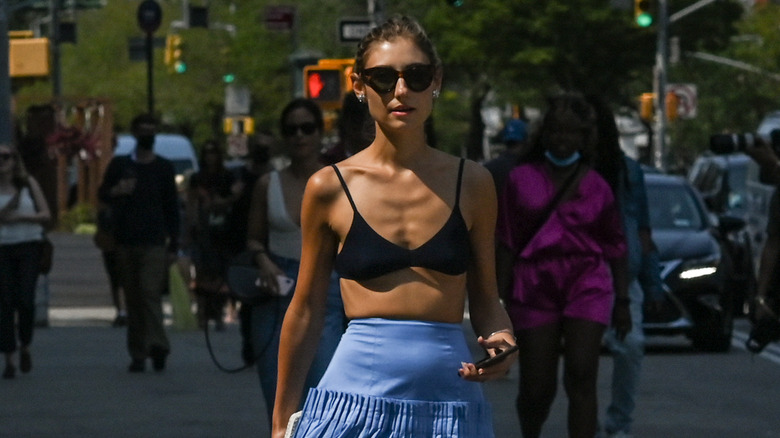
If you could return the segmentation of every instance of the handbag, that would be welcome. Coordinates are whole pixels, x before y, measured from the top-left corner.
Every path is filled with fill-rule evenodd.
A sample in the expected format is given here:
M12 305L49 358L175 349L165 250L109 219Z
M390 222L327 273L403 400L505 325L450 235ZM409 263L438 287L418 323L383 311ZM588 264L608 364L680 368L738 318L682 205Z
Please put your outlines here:
M41 249L39 263L39 273L45 275L51 272L53 264L53 257L54 247L46 232L45 228L43 229L41 243ZM31 186L27 184L28 193L33 202L34 207L36 211L40 211L39 207L36 202Z
M93 241L100 250L104 252L110 252L116 250L116 244L113 233L114 229L114 219L112 209L109 205L101 205L98 210L96 223L97 229L93 237Z
M292 438L297 430L297 428L302 416L302 411L297 411L291 415L290 419L289 419L284 438Z
M226 279L229 291L229 295L245 304L252 305L261 304L273 298L288 295L294 286L295 281L289 277L283 276L277 277L278 281L278 294L264 284L260 277L260 271L255 262L255 256L257 252L252 250L248 250L240 253L231 260L227 268Z

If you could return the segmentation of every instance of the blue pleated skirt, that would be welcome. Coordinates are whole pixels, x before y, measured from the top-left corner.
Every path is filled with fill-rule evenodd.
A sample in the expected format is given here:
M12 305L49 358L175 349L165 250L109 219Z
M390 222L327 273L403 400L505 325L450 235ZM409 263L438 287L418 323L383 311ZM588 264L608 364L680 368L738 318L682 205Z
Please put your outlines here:
M295 437L382 438L436 437L489 438L494 437L490 407L483 397L481 384L464 380L458 374L461 362L473 362L460 324L371 318L351 321L319 385L309 391Z

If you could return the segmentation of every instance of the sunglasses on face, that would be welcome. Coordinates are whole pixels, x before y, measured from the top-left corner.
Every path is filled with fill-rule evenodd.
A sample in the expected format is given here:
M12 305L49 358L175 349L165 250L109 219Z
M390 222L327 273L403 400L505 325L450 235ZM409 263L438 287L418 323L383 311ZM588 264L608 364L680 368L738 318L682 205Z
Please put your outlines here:
M431 84L433 80L435 71L435 66L430 64L414 64L406 67L403 71L399 71L387 66L383 66L366 69L362 72L361 77L366 84L379 93L387 93L394 90L399 78L403 78L408 88L415 92L421 92L427 89Z
M300 131L304 135L310 135L317 131L317 125L313 122L304 122L306 123L284 125L282 129L282 134L286 137L290 137L296 135Z

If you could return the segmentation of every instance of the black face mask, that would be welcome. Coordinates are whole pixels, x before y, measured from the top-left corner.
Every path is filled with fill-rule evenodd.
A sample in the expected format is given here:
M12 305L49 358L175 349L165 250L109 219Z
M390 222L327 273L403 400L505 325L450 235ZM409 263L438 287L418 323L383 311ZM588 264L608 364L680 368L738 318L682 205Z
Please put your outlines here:
M137 137L137 147L146 150L150 150L153 148L155 137L154 135L142 135Z

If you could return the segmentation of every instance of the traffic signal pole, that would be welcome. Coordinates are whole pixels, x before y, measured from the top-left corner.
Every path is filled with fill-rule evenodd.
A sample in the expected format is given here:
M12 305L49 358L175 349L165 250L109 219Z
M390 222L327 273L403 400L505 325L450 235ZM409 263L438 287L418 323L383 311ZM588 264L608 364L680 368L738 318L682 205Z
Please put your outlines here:
M665 101L666 96L668 58L668 29L669 25L707 5L713 3L718 0L701 0L675 13L670 16L668 12L668 0L658 0L658 32L654 86L654 90L656 98L655 137L654 165L660 169L665 169L666 139L667 118Z
M665 99L666 94L668 59L668 36L667 38L669 20L667 0L657 0L658 7L657 42L655 73L654 83L655 103L656 112L655 116L654 155L654 166L665 171L666 165L665 161L666 145L666 128L667 128Z
M154 114L154 92L153 57L153 32L146 32L145 45L147 68L147 105L149 114Z
M372 27L380 25L385 20L385 16L384 12L385 8L385 0L367 0L367 10L368 16L371 20Z

